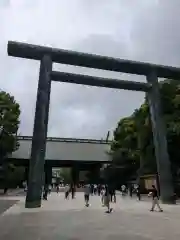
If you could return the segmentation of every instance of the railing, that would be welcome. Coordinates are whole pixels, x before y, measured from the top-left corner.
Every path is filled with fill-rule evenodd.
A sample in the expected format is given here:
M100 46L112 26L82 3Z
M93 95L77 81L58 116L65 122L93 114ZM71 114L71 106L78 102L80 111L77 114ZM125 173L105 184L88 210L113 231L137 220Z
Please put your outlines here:
M63 138L51 137L47 137L47 141L56 142L67 142L82 143L90 143L105 144L110 144L111 142L112 141L107 141L102 139L98 140L99 139L84 139L68 138ZM32 136L18 136L18 138L17 136L18 140L32 140Z

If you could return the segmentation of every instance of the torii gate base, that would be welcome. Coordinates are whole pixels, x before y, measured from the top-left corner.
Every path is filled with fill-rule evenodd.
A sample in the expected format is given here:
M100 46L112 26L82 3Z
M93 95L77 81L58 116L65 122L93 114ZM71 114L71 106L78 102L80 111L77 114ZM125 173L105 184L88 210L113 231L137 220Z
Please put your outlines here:
M161 198L164 203L175 203L170 164L167 148L166 132L164 122L161 113L161 107L159 90L158 77L173 79L180 79L180 69L171 67L150 64L112 58L63 50L9 41L8 44L8 54L11 56L38 60L41 62L40 67L40 73L38 86L36 107L32 145L30 165L29 180L28 190L26 200L26 208L35 208L41 206L41 200L45 159L46 143L48 119L50 96L51 80L65 82L101 87L140 91L144 91L147 93L150 109L153 132L155 150L158 172L160 186ZM52 62L93 68L127 73L134 74L145 75L147 78L147 83L142 83L95 77L68 73L56 72L52 72Z

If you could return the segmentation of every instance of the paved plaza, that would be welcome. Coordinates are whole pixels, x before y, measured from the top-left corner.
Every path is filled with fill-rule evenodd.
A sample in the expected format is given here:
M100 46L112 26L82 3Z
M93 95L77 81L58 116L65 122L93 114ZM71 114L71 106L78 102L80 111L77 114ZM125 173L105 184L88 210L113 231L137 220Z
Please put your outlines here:
M0 215L0 239L13 240L17 239L30 240L93 240L110 240L149 240L153 239L160 240L176 240L180 239L180 226L179 222L180 214L180 205L173 206L171 205L163 205L164 213L154 212L149 212L150 202L146 201L139 202L134 199L129 199L129 197L124 197L118 196L117 203L113 205L114 211L110 214L105 214L105 210L101 205L99 196L92 196L90 200L91 205L88 209L84 205L82 193L78 193L75 200L64 200L64 196L61 192L58 196L56 193L52 193L48 201L44 201L41 209L24 209L24 203L25 199L21 196L12 197L12 196L1 198L0 204L1 206L1 201L7 201L9 208Z

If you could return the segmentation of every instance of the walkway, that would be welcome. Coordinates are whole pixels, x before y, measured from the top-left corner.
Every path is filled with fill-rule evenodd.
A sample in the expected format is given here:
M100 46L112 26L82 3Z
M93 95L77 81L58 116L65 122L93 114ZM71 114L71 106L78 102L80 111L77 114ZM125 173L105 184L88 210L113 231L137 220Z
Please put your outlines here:
M154 239L159 240L175 240L180 239L180 229L179 225L180 209L180 205L173 206L167 205L163 206L164 210L164 213L155 212L153 213L148 211L150 203L145 201L139 202L132 200L127 197L122 199L119 195L118 198L118 203L113 206L114 210L112 214L105 214L104 210L101 206L99 197L95 196L91 197L91 206L88 208L84 207L83 197L83 193L78 193L75 200L65 201L62 192L59 196L55 193L52 193L47 202L43 202L43 205L41 209L24 209L24 197L17 196L15 197L7 197L7 199L12 200L18 199L20 201L1 215L0 216L0 239L15 240L13 239L36 240L90 240L95 239L102 240L150 240Z

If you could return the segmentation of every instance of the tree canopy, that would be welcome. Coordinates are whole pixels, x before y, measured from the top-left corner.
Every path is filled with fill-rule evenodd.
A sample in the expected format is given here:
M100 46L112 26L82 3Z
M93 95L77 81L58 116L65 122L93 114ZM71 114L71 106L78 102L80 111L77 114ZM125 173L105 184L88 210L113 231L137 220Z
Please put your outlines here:
M149 112L149 108L146 97L145 98L144 103L140 107L133 112L131 116L122 119L118 122L117 126L114 131L114 136L111 147L111 154L115 168L119 168L124 169L122 172L126 169L127 173L125 177L130 179L133 174L140 175L147 173L156 173L156 165L152 132L150 116ZM180 136L180 81L168 80L160 82L160 90L162 106L163 117L165 121L167 128L167 133L168 149L173 172L173 175L176 179L180 174ZM127 171L128 169L131 171Z
M61 168L58 170L58 174L60 178L60 179L64 181L64 183L71 183L71 169L69 168Z
M19 104L15 101L14 97L7 93L3 91L0 91L0 158L1 160L9 154L16 150L18 148L17 133L20 121L19 122L20 112L20 108Z

